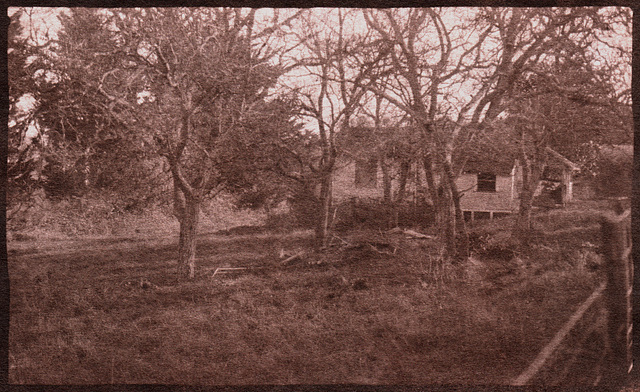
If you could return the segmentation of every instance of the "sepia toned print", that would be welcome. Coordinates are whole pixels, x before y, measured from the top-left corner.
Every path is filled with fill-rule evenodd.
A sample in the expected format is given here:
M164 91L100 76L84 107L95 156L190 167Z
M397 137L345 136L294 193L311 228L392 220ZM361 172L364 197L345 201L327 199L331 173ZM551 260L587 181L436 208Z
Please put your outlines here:
M9 9L8 49L9 95L7 178L7 249L10 284L9 378L11 384L355 385L524 385L629 388L633 368L631 195L633 152L631 97L631 9L622 7L345 9L341 8L14 8Z

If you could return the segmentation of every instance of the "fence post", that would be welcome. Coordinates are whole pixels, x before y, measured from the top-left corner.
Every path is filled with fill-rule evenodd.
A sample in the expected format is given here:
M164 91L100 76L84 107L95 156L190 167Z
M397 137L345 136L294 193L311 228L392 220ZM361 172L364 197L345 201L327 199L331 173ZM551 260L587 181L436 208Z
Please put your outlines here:
M621 214L613 216L604 216L601 223L602 233L602 247L605 263L607 282L605 297L608 313L608 340L610 349L607 373L602 380L607 384L619 385L624 383L632 367L631 343L632 329L631 299L633 275L633 265L631 261L631 252L630 209Z

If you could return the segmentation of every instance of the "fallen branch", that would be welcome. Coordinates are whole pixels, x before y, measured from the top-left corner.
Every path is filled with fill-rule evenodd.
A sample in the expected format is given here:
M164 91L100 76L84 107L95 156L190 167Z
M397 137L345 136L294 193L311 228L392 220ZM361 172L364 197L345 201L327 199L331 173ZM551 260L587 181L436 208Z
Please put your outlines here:
M302 251L298 253L291 256L287 258L281 262L282 265L286 265L291 262L301 258L302 256L306 254L306 251Z
M211 277L213 278L214 276L220 272L220 273L233 271L236 270L245 270L248 268L244 267L234 267L236 268L228 267L220 267L215 270Z
M352 244L350 243L345 240L334 234L331 236L339 240L345 245L349 246Z
M402 231L404 234L414 238L421 239L433 239L434 237L417 232L413 230L407 229L406 229Z
M367 243L367 244L371 249L380 254L390 255L394 255L396 252L396 248L393 246L389 244L373 243ZM375 245L378 245L384 248L389 248L393 249L393 253L385 251L379 250L377 246Z

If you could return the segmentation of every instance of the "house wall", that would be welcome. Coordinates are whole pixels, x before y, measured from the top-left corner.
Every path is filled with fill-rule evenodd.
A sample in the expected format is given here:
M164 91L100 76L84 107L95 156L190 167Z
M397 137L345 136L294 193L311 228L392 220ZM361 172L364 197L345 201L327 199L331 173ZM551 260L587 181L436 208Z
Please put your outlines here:
M486 211L509 212L514 211L518 208L519 184L515 180L517 169L511 176L496 176L496 192L476 192L477 178L476 174L463 174L456 181L459 190L464 192L461 201L461 206L464 211ZM378 167L376 188L364 188L355 186L355 162L341 162L335 170L333 178L333 199L339 202L353 198L367 198L382 199L384 194L382 170ZM411 195L415 186L414 181L410 180L407 185L407 195ZM397 178L392 178L392 192L397 191ZM425 180L421 178L421 183L425 184ZM391 171L395 174L395 168Z
M512 197L515 192L514 176L502 176L498 175L496 178L496 192L476 192L477 174L462 174L457 181L458 189L464 192L460 202L463 211L489 211L510 212L515 210L518 205L517 197Z
M377 179L375 187L356 187L355 182L355 161L343 162L338 163L333 176L333 199L339 202L353 198L371 198L383 200L384 192L383 173L379 164L377 168ZM413 195L417 190L416 180L415 176L416 170L416 165L413 165L410 171L405 188L406 196L406 200L412 200ZM398 167L395 165L389 168L391 181L391 190L393 196L398 190ZM420 184L427 184L423 171L419 170Z
M377 183L375 188L371 187L371 188L355 187L355 162L347 162L349 163L340 162L334 172L333 181L333 196L335 201L343 201L354 197L361 198L383 198L383 189L382 172L378 167L377 176Z
M519 207L519 194L522 187L522 168L516 163L510 175L496 175L496 192L477 192L477 174L463 174L455 181L459 191L463 192L461 199L461 207L463 211L498 212L515 212ZM382 199L384 194L383 175L379 165L377 169L377 182L375 187L355 187L355 161L343 162L339 163L334 175L333 187L335 201L343 201L352 198L367 198ZM422 170L418 171L420 178L419 182L422 186L416 186L415 171L416 167L414 165L409 176L406 189L408 200L420 187L427 185ZM565 186L563 197L565 203L570 202L573 196L572 172L563 166L563 182ZM392 195L397 191L398 183L397 174L398 168L393 166L390 170L392 185ZM541 186L536 188L536 196L540 194Z

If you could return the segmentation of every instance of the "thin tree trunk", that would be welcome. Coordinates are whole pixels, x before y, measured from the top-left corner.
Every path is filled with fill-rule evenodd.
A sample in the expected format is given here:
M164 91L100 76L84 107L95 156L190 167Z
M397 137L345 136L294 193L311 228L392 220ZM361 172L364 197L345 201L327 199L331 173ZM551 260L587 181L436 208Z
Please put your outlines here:
M384 158L380 158L380 164L383 176L382 175L383 185L383 199L386 204L391 203L391 193L392 189L391 176L389 172L389 165L385 162Z
M406 189L406 184L407 184L410 167L410 161L405 159L401 161L400 165L399 180L398 191L396 195L396 202L398 203L403 201L405 197Z
M460 239L460 243L456 250L456 253L459 258L464 259L468 258L470 253L469 244L469 237L464 219L464 215L461 208L460 201L460 194L458 190L453 171L450 162L446 161L444 163L444 173L450 189L450 194L455 210L455 226L457 230L457 234Z
M319 199L320 203L320 210L321 212L317 223L315 232L316 240L316 248L321 249L326 248L327 242L328 242L329 228L331 224L332 189L332 176L330 172L329 173L325 173L321 179L320 188L320 195Z
M525 152L521 150L522 174L522 189L520 193L520 202L519 209L514 228L514 232L517 239L521 245L526 245L529 241L532 229L532 222L531 217L534 194L538 183L542 173L542 170L537 162L533 162L527 157Z
M190 197L185 198L184 208L180 220L180 227L178 267L178 276L182 279L193 279L195 275L196 238L199 220L200 204L200 200Z
M439 225L439 217L441 212L440 203L440 198L438 194L437 187L433 170L433 164L431 158L432 157L428 154L423 157L423 163L428 190L433 204L433 209L435 224L437 228Z
M401 207L401 205L405 198L406 192L406 187L408 179L410 167L410 160L403 159L400 163L398 191L397 191L395 199L392 204L392 211L393 217L392 226L397 227L399 223L398 215L398 211Z
M450 260L456 256L456 235L455 216L453 212L453 206L450 186L445 182L442 187L444 192L440 201L441 212L442 214L441 225L439 229L440 232L444 233L445 253L445 258Z
M389 166L385 160L383 154L380 158L380 164L382 172L383 188L383 201L386 208L387 217L388 219L387 223L390 228L397 226L397 212L394 204L392 200L392 184Z
M525 189L524 185L520 198L520 204L515 226L515 230L516 236L520 243L525 244L528 242L528 238L531 232L531 215L533 195L533 191L529 189Z

